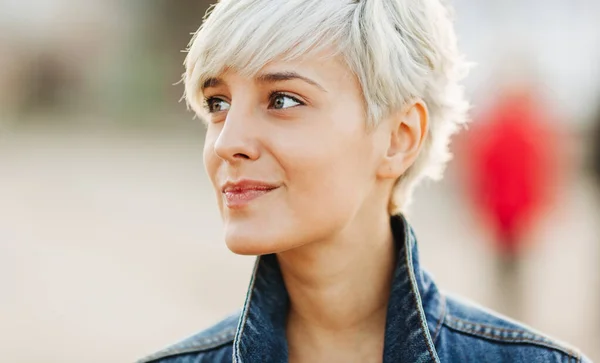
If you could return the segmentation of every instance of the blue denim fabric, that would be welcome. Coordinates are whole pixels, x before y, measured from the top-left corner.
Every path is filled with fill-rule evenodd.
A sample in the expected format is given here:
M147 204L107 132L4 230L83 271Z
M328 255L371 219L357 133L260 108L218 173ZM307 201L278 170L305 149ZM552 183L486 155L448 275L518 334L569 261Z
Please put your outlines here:
M452 363L485 362L489 363L510 362L541 363L556 362L591 362L576 350L534 331L530 328L463 300L440 292L428 273L420 268L415 236L404 217L392 217L391 223L397 247L398 259L388 308L383 357L383 363L428 363L437 362ZM288 350L285 329L289 300L275 254L257 258L243 310L227 318L216 325L162 351L143 359L139 363L271 363L288 362Z

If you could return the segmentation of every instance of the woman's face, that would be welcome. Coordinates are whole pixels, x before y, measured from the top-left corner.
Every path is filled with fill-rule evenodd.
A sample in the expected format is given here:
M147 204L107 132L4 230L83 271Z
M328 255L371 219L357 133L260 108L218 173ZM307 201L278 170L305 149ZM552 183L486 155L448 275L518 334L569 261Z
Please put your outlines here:
M357 80L338 58L314 58L299 62L273 62L267 65L253 78L246 78L231 70L204 83L203 92L209 113L204 153L205 166L216 192L218 204L224 223L226 243L233 252L241 254L262 254L280 252L309 243L331 238L349 224L360 211L374 206L368 204L379 203L384 209L386 201L376 201L372 196L380 194L376 172L389 140L389 134L381 126L368 132L363 97Z

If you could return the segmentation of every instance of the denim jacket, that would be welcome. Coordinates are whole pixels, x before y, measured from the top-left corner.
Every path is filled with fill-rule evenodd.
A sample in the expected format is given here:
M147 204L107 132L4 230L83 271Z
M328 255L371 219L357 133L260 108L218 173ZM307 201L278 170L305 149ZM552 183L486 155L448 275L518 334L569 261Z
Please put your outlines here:
M488 362L562 363L591 362L575 349L488 310L442 292L437 288L430 275L420 267L415 236L413 230L402 216L390 219L398 254L388 307L383 356L383 363L431 363L438 362L451 363ZM230 316L214 326L144 359L138 363L276 363L288 361L288 350L285 328L289 299L275 255L267 255L257 258L243 310Z

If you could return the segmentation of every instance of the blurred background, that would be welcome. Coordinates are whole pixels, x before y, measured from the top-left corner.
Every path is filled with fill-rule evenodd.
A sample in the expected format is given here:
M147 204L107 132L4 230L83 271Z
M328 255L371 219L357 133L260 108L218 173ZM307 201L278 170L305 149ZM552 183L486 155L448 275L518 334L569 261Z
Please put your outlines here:
M2 362L131 362L215 322L241 306L254 259L232 255L221 241L220 221L202 163L203 125L180 103L183 50L210 2L197 0L153 1L0 0L0 291L0 355ZM600 357L600 1L525 0L483 1L454 0L460 45L470 60L477 63L466 83L473 105L473 125L452 142L456 155L443 182L420 187L410 216L419 237L422 259L443 289L466 296L579 347L595 360Z

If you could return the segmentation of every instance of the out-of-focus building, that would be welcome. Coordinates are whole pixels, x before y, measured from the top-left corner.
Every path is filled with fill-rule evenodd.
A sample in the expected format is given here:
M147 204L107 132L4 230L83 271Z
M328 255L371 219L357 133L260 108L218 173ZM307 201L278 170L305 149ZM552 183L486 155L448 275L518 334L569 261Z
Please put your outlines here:
M127 36L127 32L123 30L127 23L117 1L87 2L80 2L68 0L37 0L24 2L13 0L0 0L0 7L0 50L0 58L6 72L0 76L0 91L4 96L0 100L5 108L21 113L28 113L40 108L44 110L68 107L86 107L93 99L92 86L105 71L107 62L118 54Z

